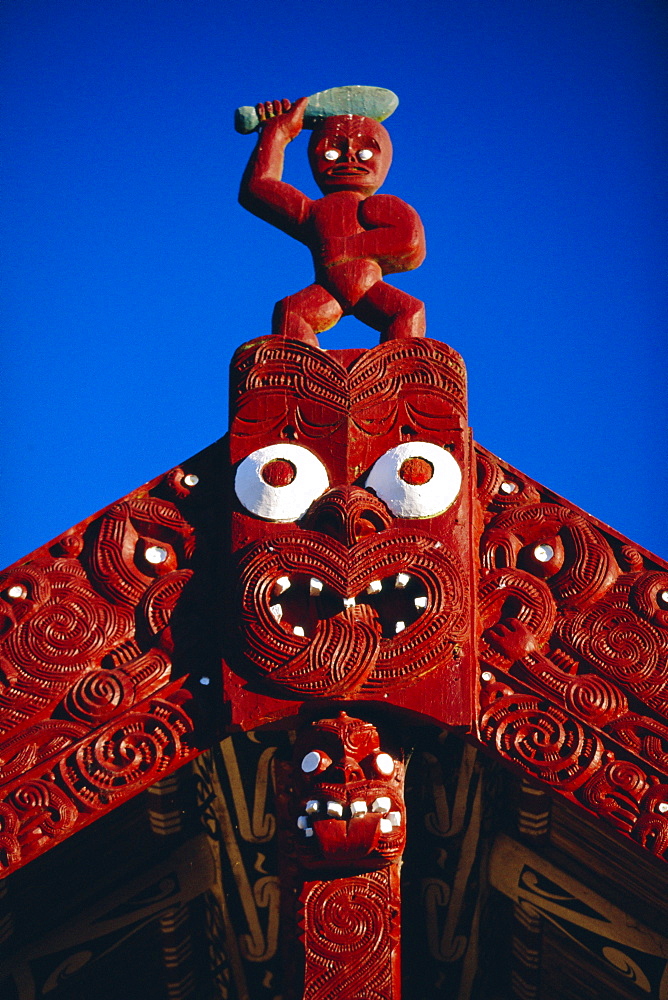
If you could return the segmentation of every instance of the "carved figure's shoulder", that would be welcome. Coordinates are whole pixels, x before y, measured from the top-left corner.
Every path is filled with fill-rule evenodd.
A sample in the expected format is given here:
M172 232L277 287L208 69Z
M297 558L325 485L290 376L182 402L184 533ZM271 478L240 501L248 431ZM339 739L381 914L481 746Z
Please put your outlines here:
M407 220L420 220L416 210L396 196L388 194L375 194L360 203L359 216L362 223L389 224L395 222Z

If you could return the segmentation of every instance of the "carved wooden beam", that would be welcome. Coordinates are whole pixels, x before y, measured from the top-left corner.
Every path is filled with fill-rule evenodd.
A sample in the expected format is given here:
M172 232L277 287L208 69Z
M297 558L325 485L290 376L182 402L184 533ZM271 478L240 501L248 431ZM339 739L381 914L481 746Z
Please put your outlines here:
M493 752L592 813L660 858L668 853L668 565L479 447L479 496L486 514L480 552L481 574L479 605L483 628L480 646L481 708L478 737Z
M216 691L219 670L211 624L199 625L212 616L207 601L215 573L202 543L215 544L210 506L217 493L215 448L143 486L8 569L0 577L0 762L0 868L5 871L18 867L169 773L209 745L217 723L204 695L209 679Z

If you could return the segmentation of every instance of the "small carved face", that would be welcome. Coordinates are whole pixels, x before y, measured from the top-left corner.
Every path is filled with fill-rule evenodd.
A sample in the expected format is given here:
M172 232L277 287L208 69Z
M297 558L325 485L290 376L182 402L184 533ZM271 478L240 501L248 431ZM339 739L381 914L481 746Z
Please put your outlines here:
M331 116L315 129L309 145L309 158L315 181L324 194L340 191L351 191L371 195L382 185L388 173L392 158L392 147L388 131L379 123L364 116Z
M404 764L381 748L379 733L373 725L340 712L337 718L317 721L300 734L295 746L295 802L293 819L297 828L297 841L300 858L305 867L334 867L375 868L400 856L404 849L406 837L406 816L403 796Z

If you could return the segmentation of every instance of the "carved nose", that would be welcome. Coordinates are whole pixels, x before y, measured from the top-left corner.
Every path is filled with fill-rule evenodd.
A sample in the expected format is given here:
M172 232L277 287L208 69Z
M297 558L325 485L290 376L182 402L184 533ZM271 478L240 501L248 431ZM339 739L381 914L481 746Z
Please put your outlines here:
M330 489L317 500L309 510L304 520L304 526L309 529L330 536L346 546L353 546L363 538L381 531L390 525L392 518L386 506L374 495L359 487L349 486Z
M347 755L340 761L336 761L331 767L327 777L333 781L337 782L346 783L352 781L363 780L365 776L360 764L353 758Z

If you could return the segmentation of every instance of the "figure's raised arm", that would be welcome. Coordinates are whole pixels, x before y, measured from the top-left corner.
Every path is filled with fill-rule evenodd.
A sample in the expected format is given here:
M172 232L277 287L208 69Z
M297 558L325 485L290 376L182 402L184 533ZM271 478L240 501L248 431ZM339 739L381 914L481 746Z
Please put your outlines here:
M240 204L254 214L298 239L302 239L300 230L308 215L311 200L296 188L282 181L285 147L302 131L304 112L309 98L302 98L291 106L289 101L264 103L256 106L261 125L259 140L243 176L239 196Z

